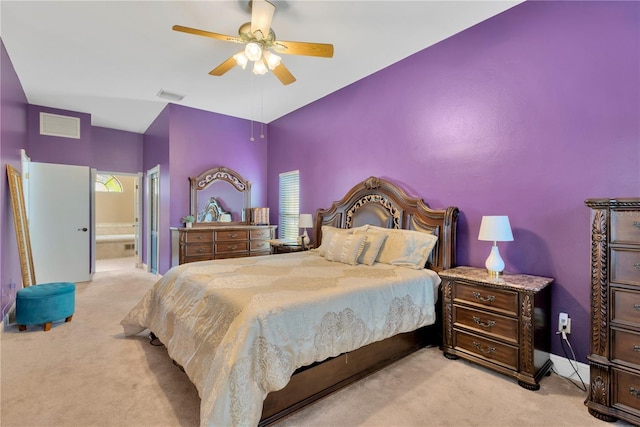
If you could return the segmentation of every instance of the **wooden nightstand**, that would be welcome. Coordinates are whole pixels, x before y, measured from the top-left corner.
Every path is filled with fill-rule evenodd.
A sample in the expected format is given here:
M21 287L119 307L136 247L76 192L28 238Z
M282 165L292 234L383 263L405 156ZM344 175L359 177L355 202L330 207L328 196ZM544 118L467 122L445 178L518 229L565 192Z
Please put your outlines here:
M552 363L549 358L550 344L550 285L554 279L527 275L506 273L498 278L491 278L485 269L469 267L458 267L440 272L442 280L443 342L442 347L445 357L452 359L460 357L501 373L516 378L522 387L538 391L541 378L549 373Z
M309 248L297 243L295 240L277 239L272 239L267 241L271 244L271 254L278 254L294 252L298 252L308 250Z

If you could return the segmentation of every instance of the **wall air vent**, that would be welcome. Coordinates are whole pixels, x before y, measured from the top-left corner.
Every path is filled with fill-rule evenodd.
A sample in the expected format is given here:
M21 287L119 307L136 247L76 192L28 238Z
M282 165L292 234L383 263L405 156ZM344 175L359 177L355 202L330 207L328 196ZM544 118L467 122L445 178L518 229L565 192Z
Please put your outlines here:
M170 100L171 101L178 102L182 100L185 96L186 95L183 95L161 89L157 94L158 97Z
M43 135L69 138L80 139L80 118L76 117L59 115L55 114L40 112L40 134Z

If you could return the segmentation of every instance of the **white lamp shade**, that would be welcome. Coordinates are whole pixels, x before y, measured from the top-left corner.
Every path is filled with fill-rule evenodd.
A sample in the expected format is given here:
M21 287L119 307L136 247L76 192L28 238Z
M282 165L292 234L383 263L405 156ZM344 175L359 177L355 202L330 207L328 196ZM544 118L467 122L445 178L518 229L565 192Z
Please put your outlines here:
M312 215L310 214L300 214L299 219L299 228L313 228L313 224Z
M479 233L478 240L487 241L514 241L508 216L483 216L482 219Z

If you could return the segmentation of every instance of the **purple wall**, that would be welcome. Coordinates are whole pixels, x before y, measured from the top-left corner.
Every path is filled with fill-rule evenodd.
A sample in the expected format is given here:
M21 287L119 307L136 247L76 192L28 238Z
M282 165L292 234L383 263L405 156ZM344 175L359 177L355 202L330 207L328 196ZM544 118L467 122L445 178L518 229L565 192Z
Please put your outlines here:
M0 320L4 318L15 301L17 289L21 287L22 280L16 239L6 171L6 165L9 164L21 171L21 163L20 150L27 147L27 100L23 89L2 41L0 41L0 157L0 217Z
M271 123L268 159L269 206L275 211L278 205L278 173L300 169L302 213L328 207L355 184L371 175L390 179L436 208L454 205L460 207L458 265L483 266L491 243L476 241L482 215L509 214L516 241L499 245L509 271L554 277L551 329L556 329L558 312L565 311L573 318L571 341L582 363L589 349L590 283L589 211L583 203L587 197L640 196L640 2L526 2ZM554 334L551 349L556 354L563 354L558 340Z
M160 163L160 253L159 272L164 274L171 266L171 252L169 227L182 226L180 219L190 212L190 188L188 177L197 175L208 168L224 166L235 170L252 183L252 206L266 206L267 142L259 138L254 142L249 142L250 130L250 121L173 104L169 104L144 134L144 172ZM143 254L146 263L146 247Z

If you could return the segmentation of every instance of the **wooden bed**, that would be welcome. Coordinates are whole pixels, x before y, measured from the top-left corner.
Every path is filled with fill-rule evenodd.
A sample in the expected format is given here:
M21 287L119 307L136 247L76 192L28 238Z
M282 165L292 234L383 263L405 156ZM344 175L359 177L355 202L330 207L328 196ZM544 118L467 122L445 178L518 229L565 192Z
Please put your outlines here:
M322 242L322 226L327 225L339 228L352 228L367 224L388 228L404 229L432 233L438 237L438 241L427 263L427 267L438 272L455 266L456 246L456 227L459 210L453 206L442 210L430 209L422 199L409 197L401 188L390 182L380 178L370 177L352 188L341 200L334 202L330 208L318 210L315 215L314 240L316 246ZM311 403L324 397L358 380L427 345L440 343L442 325L438 316L436 324L376 342L349 353L297 370L286 387L278 391L268 394L264 402L260 426L270 425Z
M319 250L271 256L236 258L190 263L174 267L165 274L121 322L128 336L150 329L166 347L169 355L182 367L198 390L201 400L201 424L268 425L430 343L439 345L442 334L438 292L440 280L436 272L455 266L457 207L433 210L420 199L409 197L401 188L383 179L371 177L357 185L329 208L316 211L314 243L320 245L324 228L327 235L326 256ZM413 230L391 232L383 229ZM347 232L335 228L356 230Z

